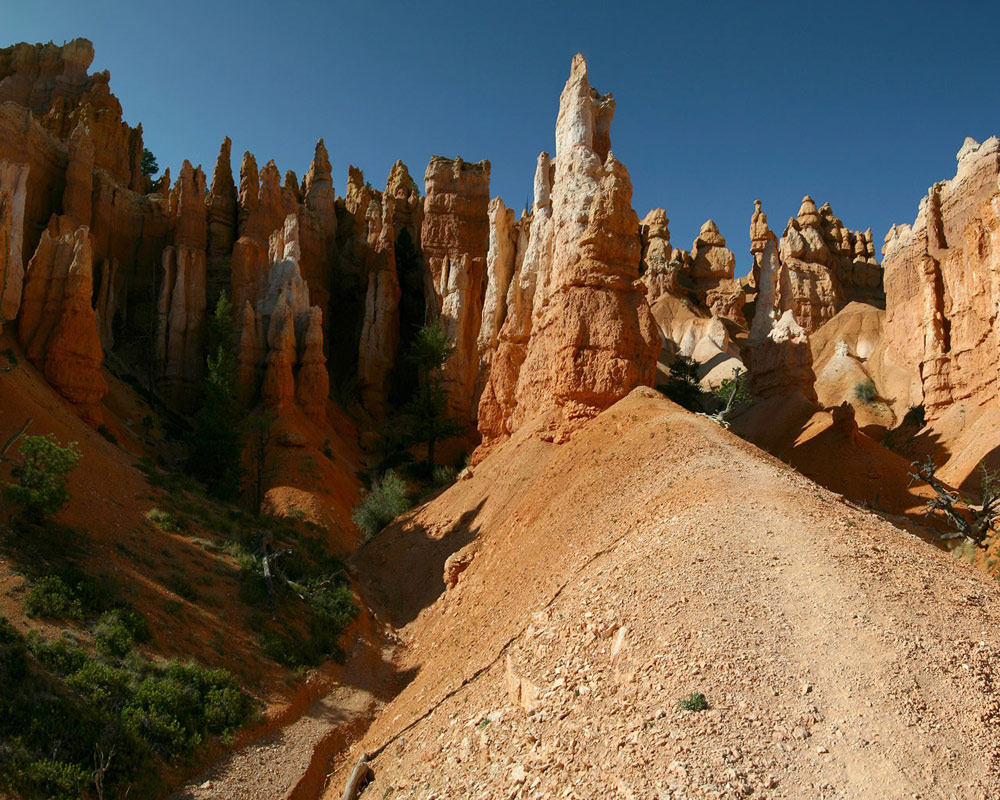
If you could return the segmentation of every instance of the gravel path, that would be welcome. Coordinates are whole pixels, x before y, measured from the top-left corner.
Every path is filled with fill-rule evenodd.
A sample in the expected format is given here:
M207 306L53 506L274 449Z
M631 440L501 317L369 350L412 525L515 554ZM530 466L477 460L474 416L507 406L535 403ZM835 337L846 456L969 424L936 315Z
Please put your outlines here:
M421 532L430 553L468 509L479 508L470 564L450 589L404 629L417 677L382 713L360 746L377 753L371 797L874 798L1000 798L1000 731L993 675L1000 664L1000 595L995 582L814 484L729 434L638 391L555 451L518 439L482 463L471 480L462 482L387 537L370 561L385 560L405 541L410 563L419 560ZM390 613L405 609L406 586L374 592ZM676 702L693 691L706 695L709 711L680 711ZM339 797L342 774L326 796Z

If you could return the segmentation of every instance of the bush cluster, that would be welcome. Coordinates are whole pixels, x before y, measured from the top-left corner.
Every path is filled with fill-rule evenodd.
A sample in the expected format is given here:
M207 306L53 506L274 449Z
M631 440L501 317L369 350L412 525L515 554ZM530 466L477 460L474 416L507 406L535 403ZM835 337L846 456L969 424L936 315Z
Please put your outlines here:
M411 507L406 492L406 484L394 471L388 470L352 512L353 520L366 539L370 539L378 533L390 522Z
M106 796L123 796L129 788L140 797L158 794L157 765L191 752L213 736L229 736L253 717L255 706L228 672L175 662L156 664L132 650L131 642L149 634L139 616L119 609L103 615L94 633L99 655L96 659L68 637L50 641L34 632L25 639L0 617L0 740L4 743L0 759L0 788L25 798L54 798L61 800L95 795L95 761L103 759L107 767L99 777Z
M313 666L329 658L341 661L345 655L339 644L340 637L357 613L357 606L343 563L329 552L323 536L309 534L311 524L299 525L278 519L268 519L269 528L264 535L270 543L261 549L260 539L241 541L236 544L240 566L240 599L255 609L249 621L263 651L271 660L290 668ZM270 582L265 575L264 558L269 564Z
M80 620L89 616L94 616L111 609L128 605L119 597L117 585L106 576L99 579L86 574L75 564L70 564L57 572L42 575L33 580L25 599L25 608L29 614L45 618Z

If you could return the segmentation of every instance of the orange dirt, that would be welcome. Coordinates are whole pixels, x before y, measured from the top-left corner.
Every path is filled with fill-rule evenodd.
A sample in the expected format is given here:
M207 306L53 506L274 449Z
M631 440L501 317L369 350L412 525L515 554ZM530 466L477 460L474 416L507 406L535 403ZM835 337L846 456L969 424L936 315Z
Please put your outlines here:
M391 526L356 556L370 605L397 627L406 647L398 668L413 679L377 718L360 744L345 755L325 797L337 798L361 748L374 754L372 797L744 797L996 797L1000 791L1000 738L992 679L1000 654L1000 594L994 581L834 494L705 419L688 414L650 390L638 389L558 447L523 429L445 493ZM702 714L677 710L677 700L690 692L704 692L712 708ZM445 590L445 563L456 586Z

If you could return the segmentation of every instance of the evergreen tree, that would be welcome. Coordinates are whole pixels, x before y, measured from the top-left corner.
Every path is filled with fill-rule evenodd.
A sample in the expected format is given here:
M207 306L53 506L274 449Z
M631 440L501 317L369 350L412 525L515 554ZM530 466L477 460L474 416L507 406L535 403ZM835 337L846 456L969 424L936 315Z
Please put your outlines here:
M159 170L158 162L154 154L148 148L144 148L141 158L140 168L143 175L150 178L155 175Z
M210 493L222 499L232 499L238 496L243 478L242 460L241 423L244 417L244 399L236 368L235 326L233 318L232 305L224 292L218 300L209 328L207 365L202 406L195 419L193 446L187 464L188 472L203 482Z
M73 469L81 456L75 442L71 442L64 448L52 434L25 436L19 450L19 457L10 473L18 482L5 484L3 488L5 497L22 505L24 516L32 522L41 522L59 511L71 497L67 487L67 476Z
M437 442L459 434L462 429L460 423L447 415L447 393L443 383L441 369L454 352L455 346L449 339L440 318L420 327L412 343L407 357L417 371L418 385L404 409L408 431L413 441L427 443L427 466L432 469L434 465L435 447Z

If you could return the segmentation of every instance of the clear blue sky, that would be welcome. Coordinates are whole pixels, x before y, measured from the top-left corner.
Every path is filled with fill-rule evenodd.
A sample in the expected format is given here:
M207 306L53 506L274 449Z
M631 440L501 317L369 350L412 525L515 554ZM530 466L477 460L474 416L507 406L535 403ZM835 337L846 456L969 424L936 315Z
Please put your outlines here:
M666 208L674 245L688 247L705 218L715 218L744 273L749 263L748 226L754 198L761 197L773 228L780 230L806 193L832 207L850 228L873 227L878 246L892 222L911 222L930 183L954 175L954 156L967 134L981 140L1000 131L1000 81L996 80L1000 3L936 2L592 2L325 2L132 2L0 0L0 42L64 40L83 35L96 43L95 69L108 69L129 123L143 122L146 144L174 174L185 157L211 171L223 135L234 141L234 172L245 149L301 176L308 166L316 138L324 137L333 163L336 189L342 194L349 164L359 165L375 186L383 186L393 160L401 157L420 182L430 154L492 161L492 191L518 210L524 205L539 150L552 150L558 98L575 51L585 53L594 85L618 100L611 147L631 172L638 215L657 205Z

